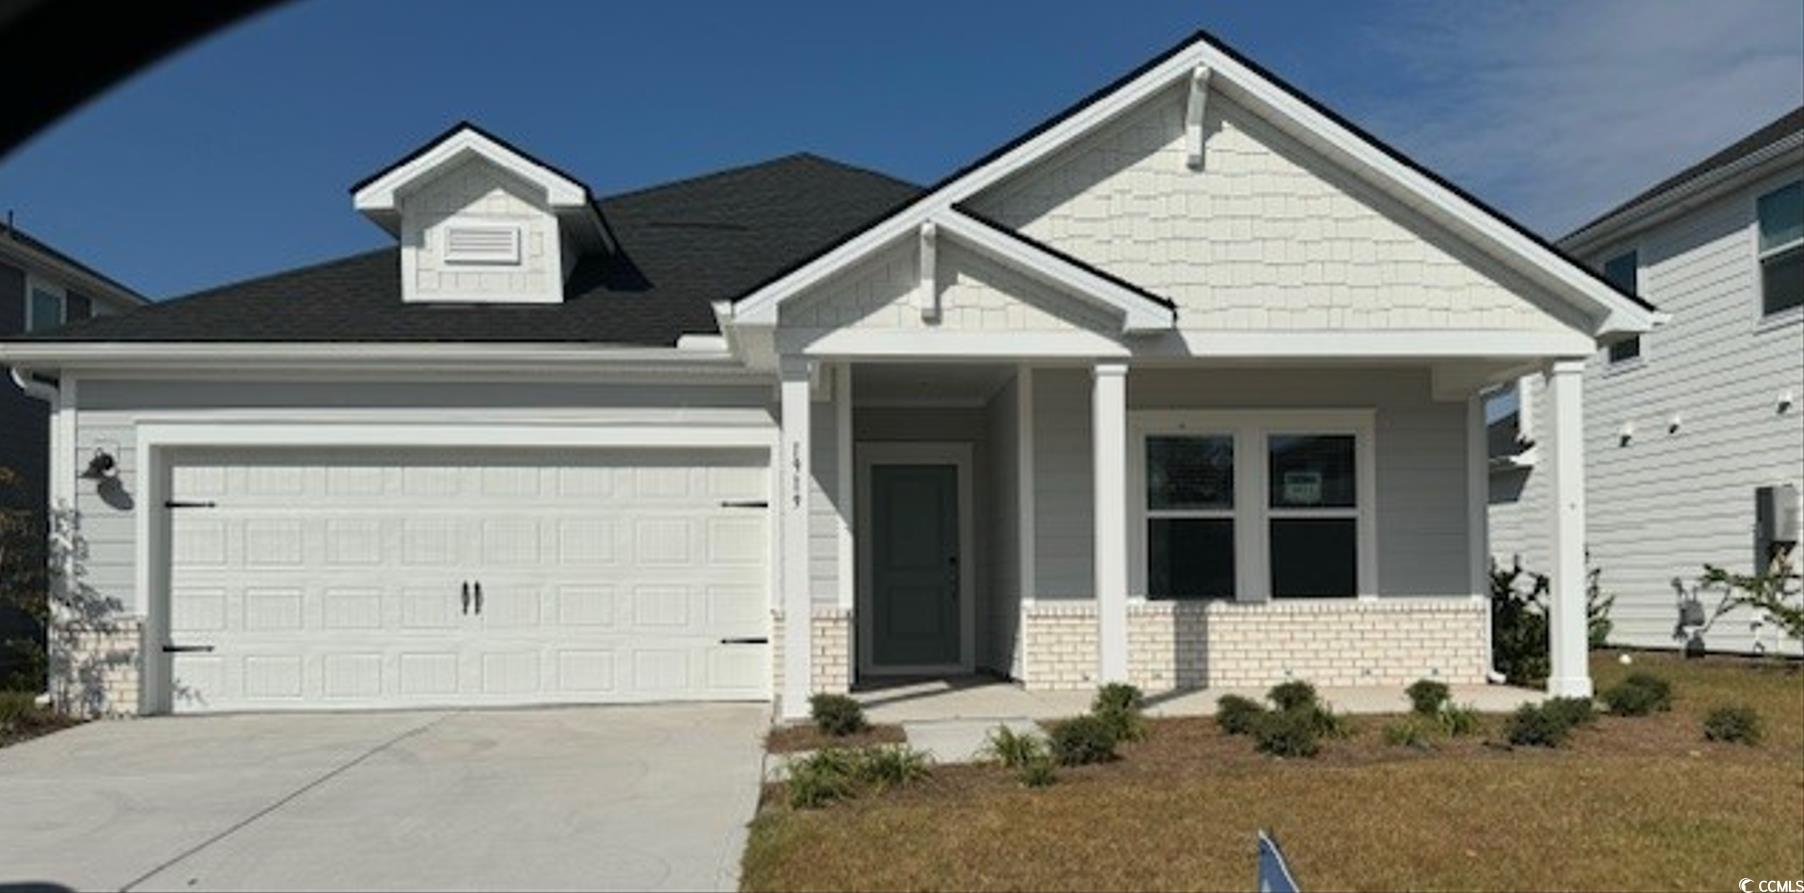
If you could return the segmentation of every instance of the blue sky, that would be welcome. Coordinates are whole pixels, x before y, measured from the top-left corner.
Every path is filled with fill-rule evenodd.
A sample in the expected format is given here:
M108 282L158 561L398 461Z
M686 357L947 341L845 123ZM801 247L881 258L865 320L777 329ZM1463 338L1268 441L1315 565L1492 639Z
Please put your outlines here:
M1554 235L1804 101L1804 4L1789 0L1657 4L1630 0L1494 4L1392 3L1089 2L745 3L507 3L304 0L227 30L124 83L0 161L0 209L13 209L21 226L154 296L166 296L379 246L388 238L351 209L346 187L465 117L586 180L599 195L804 149L926 183L991 149L1203 26L1295 84L1531 226Z

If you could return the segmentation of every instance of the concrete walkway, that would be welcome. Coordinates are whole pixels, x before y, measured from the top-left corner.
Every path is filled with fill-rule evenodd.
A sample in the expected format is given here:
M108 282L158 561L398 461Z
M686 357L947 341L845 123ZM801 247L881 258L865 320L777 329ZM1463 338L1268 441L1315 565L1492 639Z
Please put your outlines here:
M93 723L0 751L0 888L33 884L113 890L734 889L747 825L755 808L768 705L697 705L446 712L221 716Z

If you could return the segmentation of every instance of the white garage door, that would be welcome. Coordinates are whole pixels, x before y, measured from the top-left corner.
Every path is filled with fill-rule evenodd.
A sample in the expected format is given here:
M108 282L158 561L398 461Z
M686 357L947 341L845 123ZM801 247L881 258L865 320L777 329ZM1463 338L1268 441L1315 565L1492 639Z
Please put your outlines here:
M240 450L179 453L171 468L170 663L173 707L177 712L676 700L764 699L769 697L767 467L761 451L340 452Z

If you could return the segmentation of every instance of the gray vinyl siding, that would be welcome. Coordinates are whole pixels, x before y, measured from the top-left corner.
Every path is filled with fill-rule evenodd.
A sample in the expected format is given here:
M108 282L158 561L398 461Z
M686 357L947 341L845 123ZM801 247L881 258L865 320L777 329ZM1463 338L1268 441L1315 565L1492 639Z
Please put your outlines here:
M140 490L135 429L140 417L178 411L189 417L280 419L286 410L335 411L366 422L492 420L510 417L597 422L720 424L773 426L772 388L767 384L723 385L375 382L302 382L113 380L79 379L76 456L104 449L118 459L122 489L108 494L86 482L78 482L76 501L86 553L84 581L95 598L127 605L133 604L136 533L133 496Z
M1585 390L1588 549L1604 590L1614 595L1612 642L1647 647L1678 647L1676 579L1689 590L1707 562L1746 572L1754 566L1754 491L1759 486L1789 483L1804 490L1804 416L1797 405L1780 410L1781 392L1804 401L1804 316L1761 319L1754 206L1757 195L1804 176L1804 168L1792 168L1618 242L1588 259L1595 262L1631 247L1640 250L1642 293L1673 316L1671 323L1643 337L1639 364L1611 367L1600 352L1586 367ZM1545 527L1546 472L1529 471L1525 498L1512 504L1493 498L1493 553L1522 544L1537 563L1544 560L1537 529ZM1776 648L1798 654L1799 643L1785 639L1771 626L1756 630L1749 612L1735 612L1719 621L1703 635L1707 649L1740 652ZM1705 607L1714 610L1721 594L1704 594ZM1626 445L1620 436L1625 424L1634 430ZM1681 418L1677 431L1669 430L1675 413Z
M1128 412L1157 409L1375 408L1376 489L1379 589L1383 596L1451 596L1468 595L1465 402L1432 400L1427 369L1333 368L1202 369L1133 369L1128 376ZM1089 394L1091 385L1086 370L1040 370L1035 377L1038 598L1088 598L1093 594Z
M987 436L985 458L988 470L989 494L980 522L989 535L987 595L979 605L987 610L988 631L979 651L980 666L1014 679L1020 676L1019 619L1020 601L1018 423L1017 409L1018 383L1012 378L987 404L984 410Z

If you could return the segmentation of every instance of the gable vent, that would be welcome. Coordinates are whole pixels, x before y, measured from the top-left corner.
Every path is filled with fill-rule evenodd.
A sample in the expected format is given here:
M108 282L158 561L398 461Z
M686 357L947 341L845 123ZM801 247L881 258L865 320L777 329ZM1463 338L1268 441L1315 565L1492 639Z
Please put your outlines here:
M514 225L484 225L454 224L446 227L444 260L449 263L517 265L521 259L521 228Z

